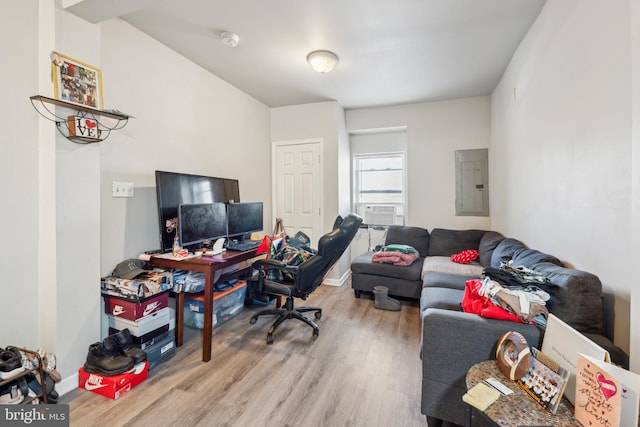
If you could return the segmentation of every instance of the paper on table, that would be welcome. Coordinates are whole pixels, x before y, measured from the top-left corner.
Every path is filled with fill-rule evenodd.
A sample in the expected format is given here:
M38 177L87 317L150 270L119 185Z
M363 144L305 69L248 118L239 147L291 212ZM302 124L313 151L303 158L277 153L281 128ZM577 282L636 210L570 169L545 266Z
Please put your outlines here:
M484 411L501 396L500 392L492 387L482 382L480 382L470 389L463 396L463 401L482 411Z

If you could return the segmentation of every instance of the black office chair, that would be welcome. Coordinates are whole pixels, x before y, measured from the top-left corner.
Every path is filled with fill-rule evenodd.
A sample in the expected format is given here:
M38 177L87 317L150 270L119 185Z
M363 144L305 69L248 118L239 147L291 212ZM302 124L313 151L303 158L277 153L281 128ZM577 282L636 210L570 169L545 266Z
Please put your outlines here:
M285 265L282 261L272 260L259 260L253 263L252 267L258 270L257 278L249 280L250 292L254 295L260 295L274 297L286 296L286 301L283 307L264 310L253 315L250 320L250 324L255 324L259 316L268 315L277 315L278 317L273 324L267 334L267 344L273 344L273 333L283 321L294 318L302 321L313 328L313 336L319 336L319 327L302 313L309 312L315 312L315 318L320 320L322 313L322 308L310 306L294 308L293 298L299 298L305 300L322 282L327 273L343 254L357 232L362 222L362 218L355 214L349 214L343 219L339 216L334 223L334 229L319 239L317 253L310 258L297 266ZM273 272L282 272L283 280L276 281L269 278Z

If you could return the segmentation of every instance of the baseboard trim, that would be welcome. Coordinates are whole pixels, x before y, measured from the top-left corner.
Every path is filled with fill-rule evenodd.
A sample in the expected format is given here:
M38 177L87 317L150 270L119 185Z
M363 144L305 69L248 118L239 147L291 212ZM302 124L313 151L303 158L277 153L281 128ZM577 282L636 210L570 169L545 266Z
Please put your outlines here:
M337 279L324 279L323 284L331 286L339 287L343 285L344 283L348 281L351 276L351 271L349 270L339 278Z
M58 383L56 384L55 389L57 393L61 396L77 388L78 386L78 372L68 377L64 378Z

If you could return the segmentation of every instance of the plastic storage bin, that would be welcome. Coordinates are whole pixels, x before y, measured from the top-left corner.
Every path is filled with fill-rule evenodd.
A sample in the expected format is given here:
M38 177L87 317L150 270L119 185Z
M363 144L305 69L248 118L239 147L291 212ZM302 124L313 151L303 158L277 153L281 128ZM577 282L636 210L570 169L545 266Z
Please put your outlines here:
M238 314L243 310L246 293L246 281L240 280L234 284L232 288L218 292L214 292L213 300L214 300L212 325L214 328L223 324ZM199 294L185 296L184 314L184 325L201 329L204 327L204 297L202 293Z

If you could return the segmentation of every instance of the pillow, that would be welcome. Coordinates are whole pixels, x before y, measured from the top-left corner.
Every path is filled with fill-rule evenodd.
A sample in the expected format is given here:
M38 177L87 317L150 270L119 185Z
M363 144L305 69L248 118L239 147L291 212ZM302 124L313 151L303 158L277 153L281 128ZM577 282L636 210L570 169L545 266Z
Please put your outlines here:
M479 255L478 251L471 249L465 250L459 253L451 255L450 259L454 262L462 264L468 264L478 259Z
M430 233L428 253L429 256L450 256L467 249L478 249L481 238L486 232L482 230L455 230L434 228Z
M420 227L406 226L401 226L393 225L388 228L385 241L385 245L396 244L403 244L408 245L416 249L419 253L421 257L425 257L428 252L430 236L428 230Z
M516 250L520 249L525 248L524 244L518 240L511 238L505 238L497 245L493 252L491 256L491 266L496 267L500 267L500 262L511 260Z
M479 252L479 261L482 266L486 267L491 265L491 257L494 251L497 246L505 237L501 233L493 231L487 231L481 238L478 250Z
M564 263L554 256L532 249L521 248L514 252L512 258L514 266L524 266L531 269L534 269L534 266L542 262L548 262L562 267Z

